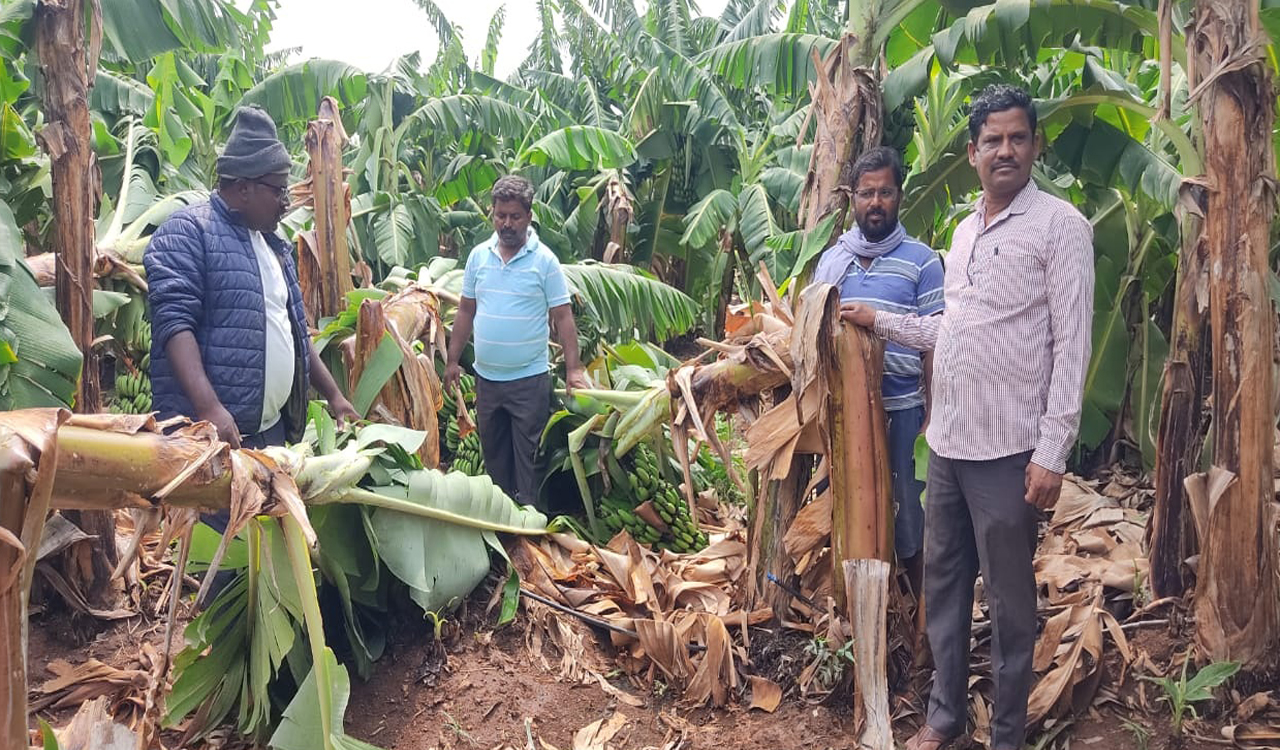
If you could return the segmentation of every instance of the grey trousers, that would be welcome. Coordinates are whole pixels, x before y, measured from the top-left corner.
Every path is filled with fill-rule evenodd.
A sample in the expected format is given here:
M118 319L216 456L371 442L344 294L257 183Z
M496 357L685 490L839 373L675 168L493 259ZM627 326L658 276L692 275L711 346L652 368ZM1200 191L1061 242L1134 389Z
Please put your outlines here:
M487 473L504 492L521 504L536 504L538 496L537 475L535 468L535 460L542 433L549 419L551 388L550 373L508 381L493 381L476 376L476 399L477 425Z
M1023 747L1037 625L1033 558L1037 540L1037 510L1025 502L1025 472L1031 453L1024 453L986 461L951 460L931 452L927 485L925 539L925 572L926 628L935 663L934 679L926 723L945 736L957 736L966 730L972 605L976 575L981 570L993 629L992 666L994 689L994 717L992 723L992 747L1001 750Z

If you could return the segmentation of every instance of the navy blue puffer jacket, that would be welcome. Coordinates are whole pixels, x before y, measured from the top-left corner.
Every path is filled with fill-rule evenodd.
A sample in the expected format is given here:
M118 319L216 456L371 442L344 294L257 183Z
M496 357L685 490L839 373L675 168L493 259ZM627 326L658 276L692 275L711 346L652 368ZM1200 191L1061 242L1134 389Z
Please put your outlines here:
M265 373L265 306L258 263L246 227L215 192L208 201L181 209L164 222L153 235L144 256L152 323L151 374L154 406L162 419L181 414L194 418L194 409L173 373L164 348L175 334L191 330L199 345L205 372L220 400L245 436L257 433L261 426ZM286 241L273 233L264 236L280 260L289 293L289 306L296 356L295 391L309 382L309 339L296 266ZM285 425L289 432L296 432L302 425Z

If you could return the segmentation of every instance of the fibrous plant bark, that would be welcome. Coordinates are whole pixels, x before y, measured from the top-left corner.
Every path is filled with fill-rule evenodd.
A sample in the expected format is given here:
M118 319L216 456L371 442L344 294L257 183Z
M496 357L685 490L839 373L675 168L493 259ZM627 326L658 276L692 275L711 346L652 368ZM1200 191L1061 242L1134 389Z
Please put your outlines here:
M813 101L811 115L816 125L811 161L801 197L799 212L804 230L811 230L832 212L839 213L842 219L836 223L834 233L841 231L849 202L853 163L862 151L879 144L881 136L880 92L878 82L870 67L874 64L874 50L857 35L846 33L823 61L814 50L815 80L809 86Z
M1170 355L1165 369L1158 430L1155 475L1155 501L1149 525L1150 586L1155 597L1180 596L1191 583L1184 564L1198 549L1195 529L1184 486L1184 479L1198 467L1204 432L1202 413L1205 354L1203 312L1197 290L1204 268L1198 217L1188 217L1183 223L1183 248L1180 254Z
M353 289L349 250L346 233L350 217L350 188L345 179L341 152L347 141L336 99L324 96L319 106L317 118L308 124L304 142L310 159L309 168L310 201L314 212L314 230L299 234L298 244L300 281L307 310L313 320L336 315L347 307L346 295Z
M857 746L877 750L893 748L887 676L888 642L886 624L889 602L890 563L869 558L844 561L836 578L844 584L835 588L849 591L849 603L846 610L850 620L854 647L855 695L855 724L861 726Z
M831 541L834 581L844 581L843 567L849 560L876 559L891 564L893 559L893 519L892 486L888 460L885 414L881 398L880 380L883 367L883 344L870 331L842 322L836 340L836 359L828 376L832 384L827 423L831 442L832 537ZM844 596L853 594L836 585L835 590L838 606L844 607Z
M418 452L426 468L437 468L440 458L438 412L443 403L443 392L432 362L432 353L418 354L400 330L408 329L412 332L425 333L427 325L423 320L438 320L437 303L433 295L417 288L410 288L385 301L364 300L359 309L355 335L351 339L348 361L351 392L355 392L365 370L386 340L401 351L401 363L376 396L370 411L384 421L424 431L427 436ZM395 305L397 299L422 300L417 304ZM411 319L407 314L414 310L421 313Z
M95 200L100 188L91 142L89 95L95 75L101 42L101 13L97 0L43 0L36 9L36 43L43 80L43 103L47 123L37 136L50 159L53 219L52 237L57 261L55 283L58 310L84 360L73 409L83 414L100 411L99 358L93 344L95 338L93 308L95 246L94 233ZM98 541L87 549L88 560L69 560L68 579L75 581L93 604L105 605L112 597L111 575L118 561L113 514L107 510L68 515L70 520Z
M1203 527L1195 606L1197 643L1205 660L1232 660L1256 667L1275 661L1280 604L1276 572L1276 527L1271 506L1274 495L1273 448L1275 421L1272 386L1274 312L1268 292L1269 232L1275 204L1275 162L1272 137L1276 102L1268 63L1263 56L1268 43L1260 25L1258 4L1249 0L1198 0L1190 47L1195 59L1190 99L1196 104L1202 128L1207 201L1202 235L1208 264L1210 321L1212 333L1213 473L1226 477L1209 496Z

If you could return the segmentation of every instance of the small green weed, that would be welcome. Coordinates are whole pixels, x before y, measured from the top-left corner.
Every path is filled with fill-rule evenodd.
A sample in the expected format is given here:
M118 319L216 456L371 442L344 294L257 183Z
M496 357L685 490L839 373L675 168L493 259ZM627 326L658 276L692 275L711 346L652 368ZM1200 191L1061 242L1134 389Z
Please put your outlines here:
M817 662L817 667L815 673L815 681L825 690L831 689L840 682L847 668L853 665L855 660L852 650L853 641L849 640L833 652L826 638L819 636L812 639L806 646L805 651L807 656Z
M1194 703L1213 699L1212 691L1238 672L1241 664L1234 662L1218 662L1212 663L1199 670L1194 676L1188 678L1187 669L1190 658L1184 661L1180 678L1176 680L1169 677L1156 678L1143 675L1142 679L1159 685L1165 692L1160 698L1170 704L1172 715L1171 724L1173 732L1176 736L1181 736L1186 714L1199 719Z
M1126 719L1122 721L1123 726L1133 734L1135 743L1135 750L1148 750L1151 735L1151 731L1144 725L1135 721Z

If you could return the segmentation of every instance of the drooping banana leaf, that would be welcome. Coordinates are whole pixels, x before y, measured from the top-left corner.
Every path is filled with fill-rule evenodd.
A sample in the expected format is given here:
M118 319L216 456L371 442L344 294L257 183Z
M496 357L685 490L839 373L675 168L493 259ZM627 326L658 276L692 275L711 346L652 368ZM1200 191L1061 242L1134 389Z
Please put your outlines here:
M346 669L338 664L332 650L324 648L324 664L312 669L285 710L281 723L270 739L269 746L275 750L316 750L322 748L332 748L336 750L380 750L377 747L351 737L342 731L342 721L350 696L350 680ZM317 683L317 672L322 673L321 682L328 685L328 711L322 713ZM334 717L327 743L324 736L322 717L325 713Z
M502 547L495 535L496 531L521 534L544 533L548 519L533 508L517 506L486 476L471 477L456 472L446 473L425 469L409 473L407 486L381 486L370 492L356 491L345 496L345 500L376 506L370 517L377 551L393 574L409 586L411 596L425 611L436 612L458 604L483 580L490 567L489 548L502 553ZM435 514L436 518L423 517L422 512Z
M24 246L10 207L0 201L0 410L36 407L67 406L71 404L80 374L82 358L54 305L40 288L27 265L17 253Z
M578 170L595 169L613 169L627 167L637 159L634 147L624 136L596 126L568 126L548 134L529 146L520 156L521 161L537 165L553 165L562 169Z
M337 589L343 612L343 625L356 673L364 680L372 675L373 662L380 658L386 646L384 618L377 616L387 610L389 578L382 575L381 561L371 542L372 534L367 513L359 507L338 505L310 509L309 516L317 535L320 554L315 558L325 579Z
M186 730L195 739L214 729L236 709L238 731L245 736L265 739L274 719L269 687L287 661L303 658L294 648L305 654L302 605L299 592L289 569L284 537L276 523L252 520L249 527L247 567L228 588L221 592L185 630L186 648L174 659L175 681L167 703L166 725L174 726L194 711L196 717ZM298 671L305 672L308 664L303 660Z
M586 262L563 265L564 272L575 293L581 297L605 328L605 335L618 342L634 338L663 340L690 330L698 320L699 311L697 303L686 294L638 271L633 266Z

